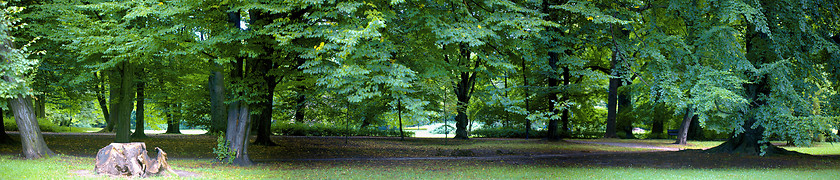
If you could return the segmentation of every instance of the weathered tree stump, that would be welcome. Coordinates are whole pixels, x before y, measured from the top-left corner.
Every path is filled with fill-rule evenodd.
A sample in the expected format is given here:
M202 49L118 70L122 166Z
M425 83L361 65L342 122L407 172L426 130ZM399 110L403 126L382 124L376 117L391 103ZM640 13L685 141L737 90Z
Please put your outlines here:
M158 155L156 158L150 158L147 153L145 143L141 142L136 142L132 143L113 143L99 150L96 158L96 162L94 171L99 174L106 174L115 176L146 177L157 175L165 175L162 170L165 170L177 176L166 161L167 155L164 151L157 147L155 149Z

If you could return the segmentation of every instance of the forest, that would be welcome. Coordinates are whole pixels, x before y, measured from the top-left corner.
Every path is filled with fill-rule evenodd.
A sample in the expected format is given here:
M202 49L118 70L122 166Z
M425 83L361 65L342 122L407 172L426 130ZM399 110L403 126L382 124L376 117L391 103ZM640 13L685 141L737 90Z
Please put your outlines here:
M181 129L201 129L215 137L221 137L219 148L232 152L221 158L242 166L254 164L248 155L248 147L278 145L273 136L376 136L411 137L410 128L435 124L433 131L458 140L486 137L543 139L547 141L601 138L642 139L676 139L675 143L685 145L688 140L720 140L724 142L705 151L759 155L781 154L788 151L770 141L783 141L794 146L809 146L814 142L839 140L840 120L840 1L832 0L617 0L276 0L142 0L122 1L100 0L13 0L0 2L0 116L6 131L19 131L23 157L30 160L55 154L43 139L45 128L97 128L99 133L113 133L113 143L125 143L149 138L144 131L157 130L179 134ZM4 130L0 142L13 142Z

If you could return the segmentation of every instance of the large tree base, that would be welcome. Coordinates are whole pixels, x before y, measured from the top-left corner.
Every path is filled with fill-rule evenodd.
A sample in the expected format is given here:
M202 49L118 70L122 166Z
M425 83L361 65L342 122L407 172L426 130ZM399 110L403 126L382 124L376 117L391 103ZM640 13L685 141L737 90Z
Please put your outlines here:
M167 175L162 172L165 171L177 176L177 175L171 168L166 160L167 158L167 154L159 148L155 148L158 156L155 158L150 158L147 153L145 143L141 142L136 142L132 143L113 143L99 150L96 159L94 171L99 174L105 174L115 176L142 177L148 177L158 175Z
M731 153L753 155L767 156L780 155L802 155L802 153L787 150L774 145L768 142L764 143L758 143L758 140L745 140L750 138L735 137L730 139L718 146L706 150L703 152L716 153ZM762 152L762 146L766 146Z

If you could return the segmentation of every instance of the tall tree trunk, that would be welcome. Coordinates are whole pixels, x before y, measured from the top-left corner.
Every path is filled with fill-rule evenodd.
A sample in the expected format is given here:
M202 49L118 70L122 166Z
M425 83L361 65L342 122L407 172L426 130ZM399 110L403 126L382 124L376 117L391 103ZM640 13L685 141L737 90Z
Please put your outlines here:
M530 101L529 96L530 96L528 88L527 71L528 73L527 68L525 64L526 59L523 59L521 65L523 69L522 72L523 82L524 88L525 106L526 112L530 112L530 108L529 103ZM527 114L523 116L525 123L525 139L529 139L531 127L531 123L530 119L527 118Z
M664 129L664 123L665 119L664 117L665 111L663 103L655 103L654 106L652 114L653 114L652 121L651 134L653 138L658 139L663 138L665 130Z
M403 108L401 104L401 99L402 98L398 99L398 114L399 124L400 134L401 140L405 140L405 135L404 135L402 119L402 108Z
M131 134L130 129L130 119L133 108L135 97L135 84L134 80L135 72L134 66L127 62L121 62L111 70L111 75L109 76L111 84L110 97L111 109L116 111L110 114L111 116L112 124L115 124L115 132L116 134L115 143L129 143Z
M181 105L178 103L177 103L169 105L170 106L166 108L170 108L169 113L167 116L169 117L167 121L167 129L165 133L168 134L181 134L180 129L181 115Z
M5 115L2 108L0 108L0 144L10 144L14 143L14 140L6 133L5 128L5 124L3 123L5 116Z
M97 83L96 87L94 87L96 92L96 96L103 115L105 120L106 126L107 127L103 128L101 132L110 132L113 130L108 128L111 124L109 111L108 110L108 103L106 98L105 97L105 80L102 76L101 78L95 71L94 76L95 80L96 78ZM113 127L112 125L111 128Z
M632 132L633 127L632 125L633 121L632 110L632 104L629 89L625 88L623 90L619 90L618 98L617 121L618 129L625 133L624 138L627 139L634 139L635 137Z
M13 99L9 99L10 105L13 111L19 129L23 152L24 156L28 159L35 159L47 156L51 156L55 154L53 151L48 148L44 140L32 106L32 100L30 96L18 95ZM6 81L12 81L10 77L6 77Z
M687 135L687 139L690 140L704 140L706 139L704 135L703 129L700 125L699 120L699 116L696 115L691 118L690 124Z
M148 138L144 132L145 128L144 126L145 122L144 120L145 116L145 111L144 106L145 98L144 94L145 90L145 82L141 81L137 83L136 101L135 116L135 130L131 137L135 139L139 139Z
M617 138L616 130L617 108L617 103L618 105L617 99L618 93L617 93L619 85L621 80L618 78L611 78L609 81L608 97L607 106L607 118L606 127L605 138ZM614 68L614 72L616 72ZM615 63L610 63L613 64Z
M568 107L562 111L561 120L562 124L561 128L560 133L561 138L566 138L571 137L571 134L570 129L571 131L570 122L570 111ZM568 88L570 84L570 79L571 77L568 66L564 66L563 69L563 84L565 88L564 89ZM564 91L563 97L562 101L566 101L570 100L569 94Z
M560 114L560 111L555 107L556 103L559 103L557 88L558 84L558 80L556 74L552 73L551 77L548 78L548 86L551 90L548 96L548 108L546 111L550 112L554 115ZM550 117L547 129L547 139L551 141L556 141L560 139L557 131L558 127L558 123L556 119ZM558 54L554 52L548 52L549 60L549 65L552 71L557 71Z
M40 95L36 95L34 101L34 108L36 115L37 118L42 119L46 118L46 114L45 110L46 110L45 104L46 100L46 96L43 94L38 94Z
M213 134L224 132L226 129L227 122L226 115L226 110L224 102L225 101L224 86L224 77L220 71L223 68L217 63L211 62L210 68L212 69L208 79L208 87L210 96L211 110L211 125L208 133Z
M456 83L455 93L458 100L457 106L456 125L456 134L454 138L459 139L469 139L468 128L470 121L466 113L466 111L470 101L477 75L477 72L460 72L460 78L457 84ZM470 66L471 58L470 59L471 52L464 43L459 45L460 54L459 61L465 62L466 66ZM472 69L477 69L480 63L480 59L476 59L474 63ZM448 56L445 56L446 60L448 63ZM459 66L463 64L460 62Z
M298 86L297 89L297 99L295 109L294 117L295 123L301 123L305 122L305 116L306 98L305 94L306 88L305 86ZM298 72L300 75L297 80L298 81L303 81L305 80L304 75L302 71L302 68L298 68ZM297 57L296 56L297 66L300 67L305 63L305 59Z
M271 121L273 110L273 101L274 91L277 84L278 77L270 74L269 72L274 66L270 59L259 59L255 61L253 67L249 61L248 67L250 67L252 73L248 73L249 75L254 76L252 79L262 79L264 83L252 84L251 89L257 90L259 94L258 96L259 102L254 109L259 112L252 116L253 121L257 124L257 137L254 144L261 145L273 146L278 144L271 141Z

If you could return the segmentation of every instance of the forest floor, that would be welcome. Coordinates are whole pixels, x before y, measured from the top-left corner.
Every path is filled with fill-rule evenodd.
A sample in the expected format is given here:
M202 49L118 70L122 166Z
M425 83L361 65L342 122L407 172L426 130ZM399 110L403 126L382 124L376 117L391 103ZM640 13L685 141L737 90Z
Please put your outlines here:
M194 172L196 176L210 178L232 178L246 176L254 178L313 178L317 179L332 178L381 178L414 179L418 177L436 179L457 177L470 179L483 177L531 179L531 175L547 175L539 177L571 177L567 175L613 178L606 175L627 172L626 176L638 178L649 177L646 173L682 173L699 171L713 174L710 178L726 178L733 174L753 173L760 174L770 171L777 171L782 175L797 177L795 172L818 172L831 175L840 175L840 147L829 144L818 144L821 155L805 155L760 157L747 155L706 153L701 150L715 145L721 142L691 142L686 146L671 145L672 140L659 140L579 139L553 142L537 139L504 139L476 138L469 140L418 138L352 137L298 137L276 136L272 139L278 146L249 145L249 155L258 165L247 168L237 168L213 162L212 148L216 146L217 137L206 135L187 135L153 134L147 139L135 140L146 142L148 148L159 147L168 153L171 163L176 170ZM62 133L47 133L43 135L49 147L58 154L66 155L45 164L59 162L68 164L63 175L77 177L90 177L94 156L99 149L109 144L114 138L112 134ZM20 144L0 145L0 161L0 165L29 162L20 159ZM607 174L589 174L592 169L611 169ZM8 132L15 139L19 138L16 132ZM229 171L233 172L218 174L213 171Z

